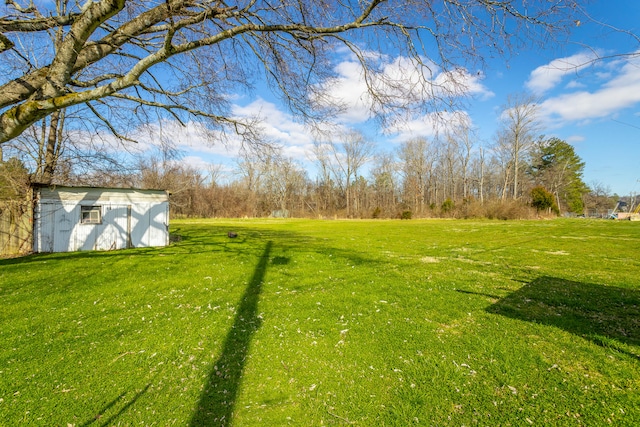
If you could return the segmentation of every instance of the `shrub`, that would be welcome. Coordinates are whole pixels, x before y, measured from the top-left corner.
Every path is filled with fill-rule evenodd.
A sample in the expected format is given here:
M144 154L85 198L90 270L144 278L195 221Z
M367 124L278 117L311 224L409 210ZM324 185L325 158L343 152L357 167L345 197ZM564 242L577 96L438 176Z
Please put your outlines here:
M402 212L399 219L406 220L412 219L412 212L408 210L406 210Z
M548 191L542 186L535 186L531 191L531 196L532 200L531 205L539 212L546 210L553 210L557 214L560 212L555 202L553 194Z
M490 206L490 212L488 212L488 217L502 220L519 219L535 218L535 214L531 208L527 206L527 204L522 201L512 200L504 200L506 201L495 200Z
M376 219L380 218L381 212L381 211L380 207L376 207L372 214L372 218L375 219Z
M451 212L454 208L455 206L453 201L449 198L448 198L442 203L441 208L442 212L446 214L447 213Z
M549 208L553 205L553 195L549 192L542 186L536 186L531 190L532 206L536 208L536 210L540 211L545 210Z
M535 212L528 204L522 201L514 200L506 200L492 199L484 202L474 201L463 205L458 211L460 218L481 218L507 220L518 219L532 219L536 217Z

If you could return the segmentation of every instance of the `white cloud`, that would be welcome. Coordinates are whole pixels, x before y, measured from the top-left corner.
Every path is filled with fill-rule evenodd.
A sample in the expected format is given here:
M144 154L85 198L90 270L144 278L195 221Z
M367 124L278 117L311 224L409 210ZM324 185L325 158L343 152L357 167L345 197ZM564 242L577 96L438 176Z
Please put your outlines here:
M110 154L114 154L123 150L123 143L111 133L103 132L91 132L84 129L69 129L68 132L69 137L78 149L90 151L95 150L104 152ZM132 144L126 143L127 150L131 152L136 152L139 144Z
M180 151L185 152L196 152L211 155L226 156L233 155L238 149L240 145L240 141L233 136L222 143L223 139L218 132L213 132L206 127L203 123L192 121L187 122L183 125L174 120L164 120L144 126L136 132L135 138L140 141L137 148L141 151L152 151L161 148L165 142Z
M400 56L390 60L386 57L379 57L378 70L365 72L359 62L352 57L337 64L334 70L338 76L329 80L322 85L326 98L332 103L344 107L340 119L342 123L358 124L371 119L374 111L381 108L380 103L408 109L419 109L422 104L443 98L454 98L472 95L479 95L486 98L494 95L482 83L483 73L471 74L466 69L460 68L445 72L436 65L425 60L424 64L417 64L414 59ZM371 96L372 89L379 97Z
M586 138L584 136L580 135L572 135L568 137L567 136L566 141L569 143L577 143L585 141Z
M587 85L581 82L575 80L571 80L565 87L567 89L584 89Z
M494 95L482 84L483 75L470 73L462 68L444 72L432 63L428 69L420 70L410 58L402 57L391 58L372 52L366 52L367 59L377 64L379 70L370 75L370 83L387 96L386 100L400 104L407 103L411 108L436 97L476 95L487 97ZM223 135L218 131L211 131L202 123L195 121L186 122L184 126L174 120L164 120L146 126L133 132L135 138L143 142L133 147L137 153L148 153L159 149L163 142L171 144L186 156L180 160L205 170L207 163L227 163L238 156L242 143L241 137L231 132ZM308 161L317 133L299 121L281 107L262 98L241 106L237 98L231 110L232 117L239 120L258 120L257 126L266 140L281 146L285 155L301 162ZM368 125L374 101L369 93L360 63L352 56L336 65L335 69L337 76L322 85L328 95L344 104L345 109L337 124L332 124L327 134L347 128L356 128ZM402 140L417 136L432 137L462 116L468 117L465 112L428 114L417 117L406 117L403 122L385 130L393 139Z
M554 121L573 121L588 120L606 117L616 113L623 109L630 107L640 102L640 58L630 58L612 76L610 80L595 90L591 91L582 90L549 98L540 104L540 110L544 117Z
M341 115L341 121L359 123L368 120L371 116L371 107L372 101L368 92L367 85L362 73L362 69L359 63L352 61L344 61L337 65L335 70L338 74L338 77L333 78L323 83L324 95L330 100L329 102L343 106L343 111Z
M525 84L528 89L537 94L542 94L557 86L566 75L575 75L581 70L591 65L598 55L593 52L584 52L567 57L555 59L548 64L539 67L532 71L528 80Z
M481 81L484 77L483 73L479 72L475 74L471 74L465 68L458 68L454 70L440 73L433 81L442 93L435 93L440 96L446 94L455 95L460 97L470 95L478 96L482 99L492 98L495 94L483 85Z
M206 171L210 167L211 163L199 156L193 155L188 155L175 162L182 164L186 164L194 168L202 171Z
M260 98L245 106L234 106L233 111L233 115L238 118L243 119L254 117L259 119L262 134L266 137L268 141L280 144L286 146L306 146L312 143L313 137L309 128L302 123L295 120L292 115L279 109L276 105Z
M607 80L611 78L612 78L613 74L610 72L598 72L594 74L596 75L595 76L601 80Z
M388 132L394 135L392 139L397 142L404 142L417 137L433 138L439 134L462 125L471 127L472 123L471 119L467 112L463 111L456 111L454 112L431 113L415 119L398 124L388 130Z
M198 155L202 158L224 158L233 159L238 157L243 143L241 137L230 130L223 134L220 130L210 131L203 123L191 121L182 126L179 122L172 120L165 120L145 126L136 132L136 138L142 142L135 147L140 152L158 150L164 141L171 144L178 150L191 156ZM281 110L274 104L260 98L246 105L236 105L232 107L232 115L234 119L251 121L258 120L254 126L258 127L262 137L267 141L287 148L285 154L294 157L304 158L304 153L312 145L313 137L311 131L303 124L298 122L289 114Z

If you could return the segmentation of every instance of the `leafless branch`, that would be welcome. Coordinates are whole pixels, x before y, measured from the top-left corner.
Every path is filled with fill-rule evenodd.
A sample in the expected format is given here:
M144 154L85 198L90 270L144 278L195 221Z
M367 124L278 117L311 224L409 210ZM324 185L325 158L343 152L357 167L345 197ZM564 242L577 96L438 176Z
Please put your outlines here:
M250 86L249 78L258 71L266 74L272 87L293 110L309 121L336 110L332 108L319 109L311 94L320 92L323 83L336 74L329 64L335 42L347 47L361 64L374 114L381 117L402 112L409 104L404 96L409 94L413 103L434 108L437 99L458 95L446 93L429 75L432 67L455 71L459 60L481 57L482 46L499 51L508 48L511 38L535 37L566 27L568 9L576 0L557 0L551 5L543 0L520 1L506 0L447 0L440 2L410 0L397 4L379 0L344 2L327 0L282 2L250 1L243 5L215 0L169 0L160 3L130 2L123 0L86 1L82 5L56 2L56 13L33 6L22 7L13 0L8 1L12 15L0 17L0 61L8 61L10 49L24 60L23 69L0 80L0 144L14 138L34 123L60 109L87 104L97 117L117 136L118 124L107 121L93 102L100 100L101 106L115 105L120 101L134 102L138 107L153 108L177 118L180 112L235 126L242 125L229 117L223 97L230 87ZM378 75L375 63L367 58L366 53L371 43L383 50L392 45L418 68L423 81L415 82L384 81ZM18 40L31 37L35 42L43 31L51 33L56 45L43 47L43 56L36 61L33 53L19 45ZM199 60L194 52L211 52L207 62ZM177 79L156 78L169 69ZM217 100L203 109L207 95ZM510 33L507 28L527 29Z
M98 110L94 108L90 102L86 102L87 106L94 115L104 123L114 136L120 140L132 142L137 144L137 141L133 139L127 137L119 133L109 120L102 115Z

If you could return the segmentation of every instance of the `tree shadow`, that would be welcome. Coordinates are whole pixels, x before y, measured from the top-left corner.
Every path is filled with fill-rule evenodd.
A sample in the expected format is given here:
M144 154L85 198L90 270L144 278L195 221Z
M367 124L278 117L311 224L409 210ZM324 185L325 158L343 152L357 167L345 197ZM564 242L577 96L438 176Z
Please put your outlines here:
M212 367L211 372L205 384L198 404L190 422L190 426L224 426L231 425L232 416L240 389L245 364L253 335L261 327L261 320L258 314L258 304L264 277L273 243L269 240L254 271L253 275L241 299L234 322L226 336L221 354Z
M196 255L217 252L224 252L232 254L246 252L246 245L256 242L279 240L279 246L295 248L301 245L306 245L313 239L303 235L286 231L261 230L257 231L248 227L210 226L206 228L194 226L184 231L180 228L171 232L174 236L171 245L160 247L145 247L114 250L41 253L34 253L18 257L0 258L0 266L18 265L46 261L62 260L66 261L90 259L102 260L110 258L117 259L121 257L163 257L177 255ZM238 232L238 238L231 239L227 235L228 231ZM277 259L272 262L277 263Z
M498 300L501 298L499 296L492 294L477 292L464 290L460 289L456 289L456 292L465 294L469 294L483 296L493 299Z
M614 349L640 361L640 290L622 288L567 280L559 278L543 276L529 283L487 308L487 312L501 315L516 319L554 326L587 339L598 345Z
M108 412L112 408L119 404L126 394L126 392L121 393L120 395L106 405L91 419L80 425L80 427L87 427L98 423L102 427L110 425L132 406L136 403L138 399L146 393L152 384L148 383L142 390L135 394L133 398L122 407L118 412L106 419L102 419L102 415Z

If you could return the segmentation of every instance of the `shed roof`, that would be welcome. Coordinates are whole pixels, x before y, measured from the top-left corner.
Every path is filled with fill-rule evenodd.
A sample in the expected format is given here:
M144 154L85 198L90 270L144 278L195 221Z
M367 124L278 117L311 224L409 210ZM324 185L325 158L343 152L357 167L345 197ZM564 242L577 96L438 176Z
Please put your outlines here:
M54 186L39 184L34 184L33 186L38 195L39 201L68 201L107 202L126 202L133 203L142 201L159 203L168 201L169 193L165 190L148 189L126 188L100 187L80 186Z

